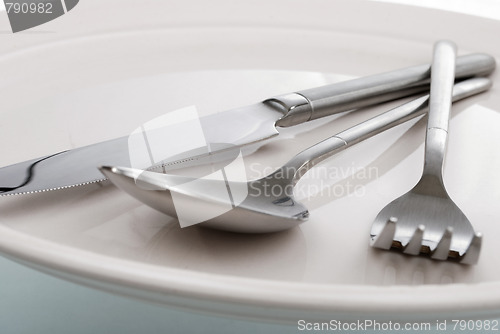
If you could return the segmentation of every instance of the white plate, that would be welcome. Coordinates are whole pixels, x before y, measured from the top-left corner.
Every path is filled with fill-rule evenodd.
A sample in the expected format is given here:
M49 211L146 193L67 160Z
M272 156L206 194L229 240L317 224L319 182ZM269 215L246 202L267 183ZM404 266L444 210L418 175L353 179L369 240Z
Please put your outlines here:
M496 146L500 139L498 75L494 75L496 86L489 92L454 107L445 179L451 195L485 237L479 265L470 267L373 250L368 245L369 226L377 213L389 201L409 189L418 179L421 171L425 122L415 122L384 133L339 155L324 164L340 173L362 168L354 177L329 178L331 194L303 199L311 211L310 222L288 232L257 236L222 233L197 227L181 229L175 220L153 211L112 187L89 186L56 192L0 198L0 252L14 260L64 278L101 289L177 307L241 317L295 321L299 319L420 319L500 316L500 274L497 242L500 194L500 154ZM500 22L414 7L354 1L264 1L240 2L215 0L209 2L109 1L85 0L69 14L38 29L47 32L0 36L0 120L2 165L127 134L152 117L193 103L206 112L252 102L272 95L338 80L428 62L435 38L449 37L457 43L461 53L484 52L500 56L500 48L495 41ZM258 164L253 173L281 164L303 148L385 109L380 107L283 131L281 136L246 161ZM308 179L300 182L303 187L320 181ZM346 194L355 185L362 193Z

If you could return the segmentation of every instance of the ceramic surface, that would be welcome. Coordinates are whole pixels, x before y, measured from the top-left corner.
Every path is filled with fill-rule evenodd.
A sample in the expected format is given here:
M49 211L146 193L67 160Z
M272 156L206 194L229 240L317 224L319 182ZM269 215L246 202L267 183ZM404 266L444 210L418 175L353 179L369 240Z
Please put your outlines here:
M94 185L55 192L0 198L0 250L6 257L60 277L108 291L183 308L251 318L295 321L300 318L323 319L393 318L414 320L466 315L495 316L500 315L500 271L496 239L500 229L494 222L500 217L499 132L500 81L495 73L493 90L454 106L445 176L448 191L485 238L479 265L469 267L375 250L368 243L371 222L384 205L414 185L421 173L426 121L416 121L383 133L322 164L334 173L329 178L309 177L298 183L305 191L302 200L311 211L310 221L285 233L263 235L240 235L208 230L198 227L180 229L177 221L150 209L111 186ZM451 38L458 44L460 53L485 52L500 56L500 47L494 41L500 22L427 9L358 1L296 1L292 7L285 1L241 3L219 0L212 2L129 2L111 19L99 13L121 1L86 1L78 5L79 17L69 15L45 25L46 35L21 34L15 43L0 43L0 96L1 166L131 133L138 125L166 112L194 104L205 114L257 101L272 95L431 61L432 45L436 38ZM398 104L389 104L281 130L280 136L246 159L249 176L257 176L276 167L301 150L337 132ZM77 26L86 16L93 22L93 28Z

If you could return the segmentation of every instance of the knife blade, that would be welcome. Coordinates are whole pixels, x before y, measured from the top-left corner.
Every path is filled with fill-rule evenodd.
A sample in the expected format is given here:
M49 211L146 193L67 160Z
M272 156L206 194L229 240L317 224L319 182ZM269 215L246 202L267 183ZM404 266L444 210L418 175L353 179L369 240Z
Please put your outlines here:
M147 132L146 144L150 139L163 138L162 134L173 133L172 138L183 138L162 143L164 147L175 147L178 142L183 142L193 137L208 143L211 149L202 151L188 150L183 154L183 147L177 148L175 161L169 160L171 166L181 161L192 160L208 155L215 155L225 150L227 144L241 146L262 142L279 134L276 127L289 127L330 115L373 105L422 92L427 90L430 76L430 65L425 64L328 85L273 97L261 102L248 106L224 111L197 119L187 119L180 113L182 122L163 122L161 127L155 124ZM54 190L104 181L105 179L97 167L103 165L114 165L144 169L164 160L155 158L150 146L143 143L136 146L131 139L135 136L126 136L83 147L69 150L0 168L0 196L22 194ZM485 76L491 74L496 66L494 58L486 54L471 54L456 58L456 77L460 80L476 76ZM200 128L195 132L189 127L194 125L202 128L203 138L199 138ZM143 124L134 138L146 133ZM224 145L210 145L210 143L221 143ZM147 158L133 159L138 156Z

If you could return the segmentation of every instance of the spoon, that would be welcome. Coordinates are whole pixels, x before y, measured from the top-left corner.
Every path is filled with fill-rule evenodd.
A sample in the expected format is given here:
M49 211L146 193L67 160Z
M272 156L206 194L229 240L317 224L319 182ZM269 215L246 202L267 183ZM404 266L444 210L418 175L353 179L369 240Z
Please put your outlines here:
M225 177L221 179L214 174L210 177L201 178L165 174L124 167L101 166L100 170L116 186L142 202L170 216L177 217L182 227L199 223L203 226L228 231L248 233L265 233L285 230L305 222L310 215L306 207L294 198L293 189L300 178L311 168L320 162L347 148L390 128L424 114L428 111L428 95L411 101L352 127L314 145L298 154L276 171L265 177L252 181L228 181ZM488 78L474 78L456 84L453 89L453 102L487 90L492 85ZM245 196L233 196L240 194L243 190Z

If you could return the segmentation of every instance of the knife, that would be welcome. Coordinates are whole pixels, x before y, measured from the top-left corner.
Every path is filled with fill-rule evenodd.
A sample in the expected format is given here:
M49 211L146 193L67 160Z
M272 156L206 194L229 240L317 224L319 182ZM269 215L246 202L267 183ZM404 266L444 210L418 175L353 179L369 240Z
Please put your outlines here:
M289 127L330 115L369 106L422 92L428 90L430 74L430 65L426 64L328 85L274 97L253 105L229 110L200 118L198 124L202 125L203 135L207 143L222 143L240 146L258 143L280 134L275 127ZM61 189L104 181L105 179L97 167L103 165L112 165L145 169L157 163L147 145L131 145L130 139L135 136L127 136L79 148L69 150L0 168L0 195L22 194ZM486 54L471 54L456 58L456 78L460 80L476 76L486 76L492 73L496 66L494 58ZM173 133L185 140L198 136L177 123L160 127L156 127L148 132L147 136L153 138L166 133ZM210 145L212 149L201 152L190 151L188 156L180 154L175 162L170 159L170 165L174 165L180 161L191 160L225 151L226 145ZM142 159L140 163L134 162L134 156L144 155L146 151L151 159ZM176 142L166 142L164 146L175 146Z

